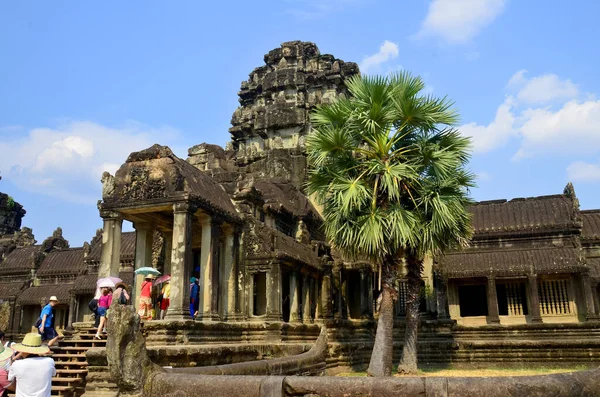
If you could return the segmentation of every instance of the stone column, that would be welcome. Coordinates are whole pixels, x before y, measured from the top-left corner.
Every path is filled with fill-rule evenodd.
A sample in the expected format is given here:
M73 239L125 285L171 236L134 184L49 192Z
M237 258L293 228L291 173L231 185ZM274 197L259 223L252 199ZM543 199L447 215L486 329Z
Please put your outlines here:
M447 281L440 275L435 275L436 279L436 293L437 319L449 319L448 298L448 294Z
M164 244L164 252L165 254L163 268L163 274L167 275L171 275L171 256L172 248L173 236L172 232L162 232Z
M220 280L221 282L221 271L220 264L221 255L220 232L221 234L220 224L213 219L211 225L211 260L210 264L211 268L211 281L210 288L211 286L210 297L211 298L210 305L210 320L219 320L219 311L221 287Z
M528 297L530 305L530 314L532 323L541 323L542 321L539 298L537 276L535 275L528 275Z
M367 274L365 268L359 270L360 276L360 317L365 319L368 315L367 300L368 297L367 292Z
M290 274L290 317L289 322L299 322L299 304L298 275L298 271L291 271Z
M332 283L333 287L336 292L334 302L335 312L334 317L339 319L343 318L343 302L342 293L341 270L341 266L338 265L333 267L332 274Z
M600 299L598 293L598 282L594 282L596 283L592 283L592 291L595 307L595 313L596 315L600 315Z
M102 248L101 260L98 272L98 277L100 278L107 277L112 275L117 276L119 272L120 262L122 223L123 219L119 213L111 211L100 211L100 214L103 219Z
M207 320L211 318L212 294L212 224L210 216L204 214L201 218L201 231L202 229L201 246L200 273L200 293L199 312L198 319L205 319Z
M189 308L189 280L191 276L193 257L191 246L192 230L192 215L194 208L187 203L177 203L173 205L173 230L171 260L171 279L170 306L167 312L165 319L170 320L177 320L190 319Z
M221 293L221 319L232 319L235 315L236 291L236 282L234 250L234 228L230 225L225 225L222 227L225 238L224 240L223 259L223 271L221 276L222 285L220 289Z
M146 223L140 223L136 222L133 226L136 231L135 262L135 269L152 266L152 256L153 234L153 230L150 224ZM134 282L135 288L132 289L133 296L131 301L134 302L135 308L139 308L139 302L142 284L144 279L143 275L135 275Z
M303 297L302 308L302 322L306 324L310 322L310 277L306 274L303 279L302 293Z
M311 321L312 323L317 318L318 310L318 303L319 299L318 298L317 283L315 279L316 278L310 278L310 285L309 289L310 297L310 305L309 310ZM314 316L313 313L313 308L315 309L314 312Z
M280 267L279 263L272 263L272 268L266 273L266 311L267 319L273 321L281 321L282 317L281 302L282 304L281 293L281 282Z
M588 273L583 273L585 274L581 274L581 279L585 308L584 310L586 321L595 320L599 317L596 314L594 298L594 291L592 291L591 281L590 277Z
M325 273L321 280L321 288L320 292L321 308L320 314L321 318L325 320L333 318L332 302L331 291L331 276L329 273Z
M69 312L69 313L67 321L67 327L65 328L72 329L72 325L75 320L74 319L76 315L76 305L77 303L75 294L71 293L70 295Z
M487 278L487 294L488 316L488 322L491 324L500 324L497 296L496 289L495 277L491 276Z

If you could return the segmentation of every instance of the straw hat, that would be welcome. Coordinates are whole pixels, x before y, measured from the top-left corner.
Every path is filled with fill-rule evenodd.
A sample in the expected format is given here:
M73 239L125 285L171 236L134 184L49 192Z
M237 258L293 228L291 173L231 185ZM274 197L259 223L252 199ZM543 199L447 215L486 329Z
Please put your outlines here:
M0 362L4 361L8 359L12 356L14 352L11 348L5 347L3 346L5 345L0 344Z
M56 296L51 296L49 300L49 302L52 301L54 301L58 302L58 300Z
M123 283L124 282L120 282L115 285L115 289L117 289L121 287L122 288L126 290L128 289L128 288L127 284Z
M13 344L12 349L18 352L33 354L40 354L38 355L46 354L50 352L49 346L42 345L41 335L37 333L29 333L25 335L22 343Z
M148 274L143 277L146 279L155 279L155 275L153 274Z

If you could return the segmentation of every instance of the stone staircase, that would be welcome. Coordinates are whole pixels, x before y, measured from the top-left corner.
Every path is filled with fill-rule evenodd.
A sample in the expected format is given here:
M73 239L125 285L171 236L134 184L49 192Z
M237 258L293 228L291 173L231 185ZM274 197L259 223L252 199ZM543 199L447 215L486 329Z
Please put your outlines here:
M52 384L52 396L78 397L84 394L85 390L85 379L88 372L88 365L85 354L87 350L93 347L104 347L106 344L106 337L101 340L94 339L95 329L88 328L75 333L65 332L65 337L57 346L51 347L51 356L55 361L55 366L57 374L53 379ZM15 394L9 394L11 397Z

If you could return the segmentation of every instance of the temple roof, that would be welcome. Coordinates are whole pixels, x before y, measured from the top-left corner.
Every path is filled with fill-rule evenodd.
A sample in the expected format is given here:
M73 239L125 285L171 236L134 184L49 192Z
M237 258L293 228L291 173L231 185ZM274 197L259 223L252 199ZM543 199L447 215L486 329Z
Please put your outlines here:
M0 283L0 298L5 300L11 297L15 297L19 295L21 290L24 286L24 282L20 281L16 281L13 282Z
M564 195L552 195L527 198L516 198L509 201L503 200L483 201L471 206L470 211L473 215L474 239L483 235L508 234L525 234L546 231L554 231L577 230L581 225L573 200Z
M56 296L60 304L69 304L70 299L69 290L65 285L57 284L52 284L50 285L45 285L27 288L21 293L17 299L17 303L24 305L42 305L46 304L51 296Z
M135 252L136 238L136 232L123 232L121 236L120 262L131 261L134 259ZM97 243L92 245L90 252L86 260L93 261L100 261L101 257L102 247L102 242L100 241Z
M87 274L78 277L73 284L71 290L72 291L79 295L86 294L93 294L95 293L98 276L97 274ZM119 271L119 276L123 281L126 284L131 288L134 279L134 275L133 271Z
M35 258L40 251L40 246L28 246L30 247L19 248L14 250L6 256L5 260L0 263L0 274L8 274L23 273L28 274L35 264Z
M587 210L581 211L581 215L583 220L582 239L587 240L600 240L600 208L595 210Z
M532 248L512 250L505 249L491 250L470 249L463 251L449 253L439 258L439 270L450 278L467 277L482 277L490 275L503 276L519 276L533 274L567 273L581 271L587 269L584 260L581 256L581 250L576 248L547 248Z
M295 217L305 217L311 215L318 218L318 213L308 198L293 185L287 181L278 178L272 179L262 180L255 182L254 186L261 195L267 207L277 212L283 210Z
M150 148L130 154L125 164L120 167L114 178L108 175L104 177L103 198L103 208L115 209L122 208L137 207L150 204L180 202L190 199L201 208L222 216L230 220L238 221L239 217L230 197L219 183L212 179L210 175L196 168L192 165L176 156L168 147L155 144Z
M84 257L84 253L83 248L72 248L74 249L59 250L53 251L47 254L40 266L37 273L40 276L48 276L70 274L79 274L85 270L86 266L83 261Z

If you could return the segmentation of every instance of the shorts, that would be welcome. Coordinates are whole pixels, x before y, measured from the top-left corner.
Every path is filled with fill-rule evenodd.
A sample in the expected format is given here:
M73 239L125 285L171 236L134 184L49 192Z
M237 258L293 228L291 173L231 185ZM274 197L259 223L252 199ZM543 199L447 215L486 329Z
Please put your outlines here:
M104 307L100 307L100 305L97 310L97 313L99 317L106 317L106 313L108 309Z
M43 332L42 332L38 330L41 335L42 342L43 341L52 340L58 336L58 334L54 328L46 327Z
M170 299L163 298L163 300L161 302L160 309L163 310L167 310L170 304Z

